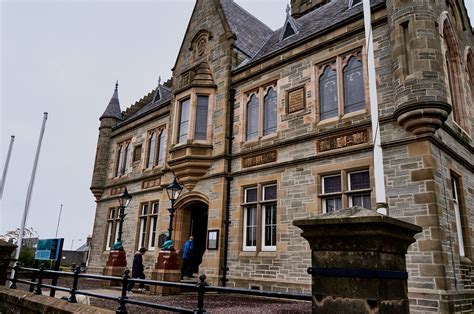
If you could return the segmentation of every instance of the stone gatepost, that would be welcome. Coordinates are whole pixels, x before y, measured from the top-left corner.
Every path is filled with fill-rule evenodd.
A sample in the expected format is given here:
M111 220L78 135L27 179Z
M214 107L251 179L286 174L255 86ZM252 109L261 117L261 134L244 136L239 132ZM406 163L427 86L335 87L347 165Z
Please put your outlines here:
M309 219L296 220L292 224L303 230L301 235L309 242L312 252L312 267L308 268L308 273L312 274L313 313L409 313L406 262L405 255L410 244L415 242L414 235L422 231L421 227L368 210L358 207L353 207L341 211L325 214Z
M171 250L160 250L154 269L151 275L152 280L176 282L180 281L181 274L178 259L178 253L173 249ZM154 294L161 295L169 295L180 294L180 288L171 287L157 286L153 285L150 288L150 292Z
M6 282L7 274L7 269L9 265L11 259L11 255L13 252L17 247L16 245L7 242L3 240L0 240L0 286L4 286Z
M122 277L125 269L127 265L126 254L123 250L114 250L110 251L108 260L103 270L103 276L109 276ZM121 281L106 280L108 281L104 281L104 286L117 286L121 285Z

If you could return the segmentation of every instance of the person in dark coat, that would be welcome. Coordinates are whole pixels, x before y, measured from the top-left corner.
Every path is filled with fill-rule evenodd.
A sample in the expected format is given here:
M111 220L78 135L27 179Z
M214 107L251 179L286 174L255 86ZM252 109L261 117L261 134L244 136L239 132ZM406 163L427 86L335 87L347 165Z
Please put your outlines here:
M187 240L183 248L183 263L181 269L181 279L184 279L184 275L185 276L192 278L192 262L194 255L194 247L193 236L190 236L189 240Z
M142 256L144 255L147 250L143 247L139 249L139 251L135 253L133 262L132 267L132 278L145 279L144 270L143 260ZM131 291L133 288L135 283L134 282L130 282L127 287L127 291L131 293ZM144 284L140 282L138 291L144 291Z

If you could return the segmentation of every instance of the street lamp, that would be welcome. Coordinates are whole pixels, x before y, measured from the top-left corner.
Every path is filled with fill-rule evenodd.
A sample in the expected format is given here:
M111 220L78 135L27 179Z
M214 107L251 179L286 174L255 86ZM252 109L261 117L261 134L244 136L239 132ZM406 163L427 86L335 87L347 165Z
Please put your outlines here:
M126 186L125 189L122 195L120 196L119 201L119 228L117 240L113 247L113 250L124 251L122 244L122 228L124 219L126 215L124 212L126 207L128 206L132 198L132 197L128 192Z
M166 192L167 190L168 197L171 202L171 208L167 209L170 213L170 220L169 224L167 241L171 240L172 238L172 232L173 228L172 227L175 209L174 207L174 203L179 196L183 188L177 181L176 177L174 177L174 179L172 183L166 187Z

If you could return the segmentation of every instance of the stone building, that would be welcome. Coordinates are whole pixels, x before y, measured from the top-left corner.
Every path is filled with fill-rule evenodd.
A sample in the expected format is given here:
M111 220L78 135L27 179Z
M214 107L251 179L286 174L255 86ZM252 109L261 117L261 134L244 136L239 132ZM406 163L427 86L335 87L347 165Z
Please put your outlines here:
M282 28L273 31L231 0L197 0L170 79L125 110L120 109L117 88L100 121L96 159L91 188L97 202L89 271L102 272L118 231L117 198L125 186L133 196L124 224L123 244L130 264L135 250L144 245L150 251L144 256L148 274L158 256L160 234L168 229L169 203L164 187L176 177L185 188L177 201L173 238L179 251L190 234L194 235L198 258L195 272L205 273L211 284L298 292L310 290L311 277L305 272L310 263L310 248L291 221L356 205L376 210L372 148L372 133L362 0L293 0L285 18L282 13ZM424 227L407 255L412 312L440 312L471 311L474 303L473 197L474 57L474 33L462 0L371 0L379 109L379 119L387 200L390 215Z

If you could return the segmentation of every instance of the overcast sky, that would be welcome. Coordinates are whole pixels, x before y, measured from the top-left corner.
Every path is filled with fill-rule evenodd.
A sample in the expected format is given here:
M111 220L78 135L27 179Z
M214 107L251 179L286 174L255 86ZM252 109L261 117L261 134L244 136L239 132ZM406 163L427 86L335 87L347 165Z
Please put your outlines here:
M79 247L92 232L95 209L94 199L89 189L91 180L98 133L99 118L105 109L113 92L115 81L119 79L119 95L122 111L154 88L160 75L164 81L169 78L194 4L194 0L108 1L79 0L71 1L40 1L0 0L1 40L1 79L0 177L3 170L11 134L16 136L1 206L0 235L20 225L44 111L49 113L30 207L26 226L35 229L41 238L51 238L55 236L60 204L64 204L58 235L65 238L65 249ZM273 29L281 27L285 19L287 0L235 0ZM472 16L474 12L474 0L464 0Z

